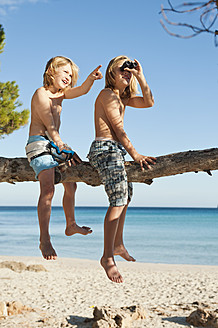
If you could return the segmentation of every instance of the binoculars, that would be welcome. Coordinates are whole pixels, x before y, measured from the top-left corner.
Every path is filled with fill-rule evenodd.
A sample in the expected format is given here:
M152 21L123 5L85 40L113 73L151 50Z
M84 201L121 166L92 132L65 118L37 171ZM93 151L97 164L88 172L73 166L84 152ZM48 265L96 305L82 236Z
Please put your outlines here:
M124 71L125 68L129 68L132 69L137 67L137 63L132 61L125 61L121 67L120 68L121 71Z

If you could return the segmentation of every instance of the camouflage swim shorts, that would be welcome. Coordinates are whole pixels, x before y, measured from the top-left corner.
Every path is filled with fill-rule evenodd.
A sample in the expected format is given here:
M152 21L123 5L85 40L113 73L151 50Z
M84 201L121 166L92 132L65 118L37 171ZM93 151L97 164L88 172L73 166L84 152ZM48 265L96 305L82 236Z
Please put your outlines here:
M128 200L130 201L132 197L133 192L133 188L132 183L127 181L127 175L125 170L124 161L124 157L127 153L123 146L119 142L112 140L95 140L91 145L89 153L87 156L89 160L92 167L96 169L104 186L109 199L110 206L122 206L127 204Z

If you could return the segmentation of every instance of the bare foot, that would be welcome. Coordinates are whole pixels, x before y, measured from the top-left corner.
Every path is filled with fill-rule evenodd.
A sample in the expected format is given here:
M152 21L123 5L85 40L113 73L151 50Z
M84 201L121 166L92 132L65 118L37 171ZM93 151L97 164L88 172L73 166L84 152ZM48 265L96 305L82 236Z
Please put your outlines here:
M126 261L130 261L134 262L137 260L131 256L128 252L126 248L125 249L124 245L121 245L114 248L114 255L118 255L125 259Z
M117 268L117 267L113 259L114 258L106 258L106 259L102 257L100 261L100 263L104 269L109 279L114 282L118 283L122 283L123 281L123 279Z
M57 256L57 255L53 247L52 246L51 242L49 240L45 242L40 242L39 249L41 250L42 254L43 257L47 260L56 260Z
M86 235L92 233L92 232L91 228L84 226L81 227L79 226L75 223L73 224L72 224L66 227L65 233L67 236L71 236L77 233L84 235Z

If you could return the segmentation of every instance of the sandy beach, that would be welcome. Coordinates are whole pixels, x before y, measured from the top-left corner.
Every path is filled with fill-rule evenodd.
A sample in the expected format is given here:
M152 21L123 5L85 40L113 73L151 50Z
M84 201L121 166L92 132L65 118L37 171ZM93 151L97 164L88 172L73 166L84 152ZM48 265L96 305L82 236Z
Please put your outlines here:
M121 284L111 283L97 261L60 258L55 261L49 261L36 257L18 257L0 256L0 264L5 261L12 261L21 262L26 265L42 265L47 271L30 271L23 269L19 272L0 266L0 284L1 296L0 301L7 302L17 301L35 311L24 311L20 314L8 316L0 320L0 327L20 328L55 327L92 327L93 322L86 319L93 318L93 307L98 306L110 306L116 308L135 305L139 305L145 309L146 319L134 321L130 327L145 327L149 328L168 327L193 327L186 322L186 317L200 305L213 310L218 309L218 266L173 265L117 262L119 269L123 276L125 282Z

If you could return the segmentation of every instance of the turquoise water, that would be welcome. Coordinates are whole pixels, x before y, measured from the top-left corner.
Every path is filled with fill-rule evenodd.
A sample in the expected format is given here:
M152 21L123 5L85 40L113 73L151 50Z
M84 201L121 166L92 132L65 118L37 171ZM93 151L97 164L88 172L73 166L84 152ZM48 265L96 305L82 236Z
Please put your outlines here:
M212 265L218 265L218 209L214 208L161 208L129 207L127 214L124 233L125 244L130 254L134 256L138 262L191 264ZM60 257L68 257L99 260L102 253L103 243L103 223L107 208L101 207L76 207L77 224L90 226L93 230L92 234L87 236L75 235L67 238L64 234L65 226L65 219L62 207L53 207L50 226L50 231L53 245ZM0 255L7 255L36 256L41 256L38 246L39 232L36 207L0 207Z

